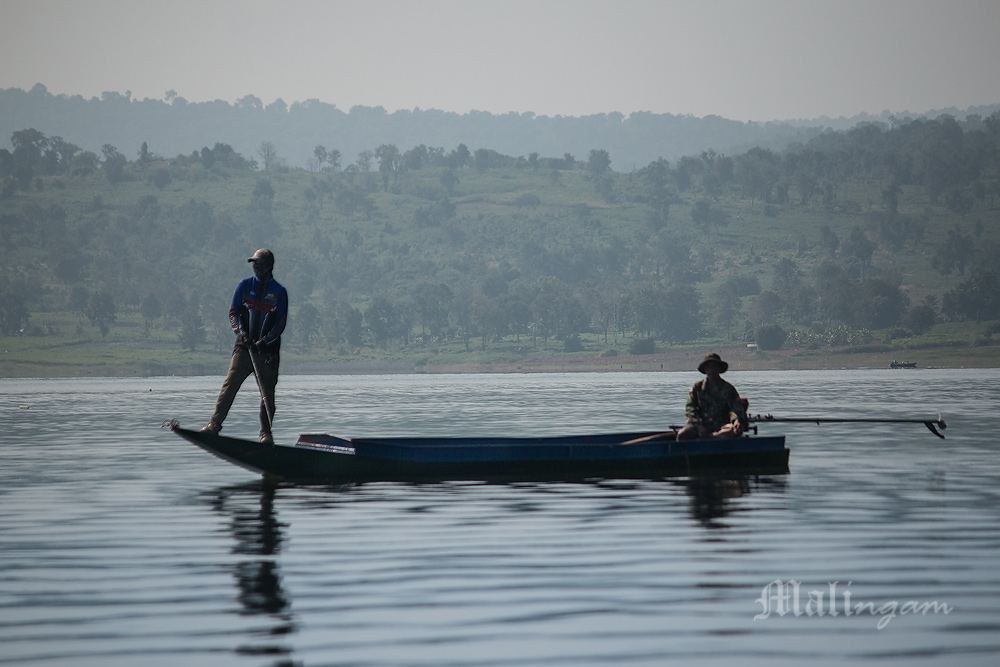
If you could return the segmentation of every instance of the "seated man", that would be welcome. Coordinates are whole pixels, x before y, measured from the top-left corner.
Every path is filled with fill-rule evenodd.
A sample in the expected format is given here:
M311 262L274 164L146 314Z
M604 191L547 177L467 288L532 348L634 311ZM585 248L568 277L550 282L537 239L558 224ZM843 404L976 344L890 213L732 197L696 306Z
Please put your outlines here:
M748 426L748 421L745 404L734 387L720 377L728 368L728 363L724 362L717 353L711 353L698 365L698 370L706 376L703 380L696 382L690 390L685 410L687 423L677 434L677 440L734 437L739 436Z

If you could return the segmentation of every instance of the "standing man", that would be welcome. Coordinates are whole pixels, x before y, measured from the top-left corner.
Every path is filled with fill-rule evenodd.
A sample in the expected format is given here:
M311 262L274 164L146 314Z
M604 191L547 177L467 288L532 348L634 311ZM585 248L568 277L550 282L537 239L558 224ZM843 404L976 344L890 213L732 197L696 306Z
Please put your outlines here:
M717 353L709 353L697 368L706 377L694 384L690 390L685 410L687 423L677 434L677 440L736 437L748 428L748 419L744 403L735 387L720 377L728 370L728 365Z
M240 282L234 294L229 313L230 324L235 335L235 343L230 365L217 400L211 421L201 430L215 433L219 432L241 385L250 374L256 373L262 399L260 405L260 443L273 444L272 425L275 409L275 390L278 378L280 337L285 328L288 310L288 298L286 290L273 277L274 255L270 249L257 249L247 261L252 264L254 275Z

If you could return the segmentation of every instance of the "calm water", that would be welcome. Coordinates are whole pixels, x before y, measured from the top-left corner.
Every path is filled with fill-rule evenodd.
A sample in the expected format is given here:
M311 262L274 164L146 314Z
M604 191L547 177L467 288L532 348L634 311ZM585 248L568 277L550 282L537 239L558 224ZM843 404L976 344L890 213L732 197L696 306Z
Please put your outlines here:
M936 439L922 427L767 425L767 433L786 433L791 451L791 475L729 480L688 479L582 484L373 484L349 487L266 487L251 474L212 457L158 428L164 418L199 427L208 417L221 377L129 380L0 381L0 663L98 665L486 665L841 664L996 664L1000 658L1000 456L996 437L1000 371L731 372L728 377L752 401L751 410L785 415L916 416L945 413L948 440ZM299 431L325 431L351 435L550 434L655 428L680 419L686 389L696 373L631 374L282 377L275 437L290 442ZM898 615L879 631L885 613L827 614L765 613L761 590L778 580L800 580L801 604L833 582L869 608L910 601L944 603L953 611ZM256 435L254 387L248 380L225 427L227 435Z

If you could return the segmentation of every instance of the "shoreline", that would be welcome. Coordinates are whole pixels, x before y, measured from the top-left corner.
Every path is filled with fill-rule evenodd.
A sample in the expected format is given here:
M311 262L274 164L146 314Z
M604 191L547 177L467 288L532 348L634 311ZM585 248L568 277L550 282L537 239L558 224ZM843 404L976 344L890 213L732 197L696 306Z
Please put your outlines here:
M317 360L290 353L282 359L282 374L293 375L447 374L486 373L510 374L523 373L676 372L694 370L707 351L717 351L730 365L730 372L753 371L888 369L892 359L916 363L918 367L899 371L938 368L1000 368L1000 345L980 345L870 351L789 349L770 352L753 351L737 346L717 346L710 348L672 348L650 355L621 355L606 357L592 352L494 360L471 359L438 362L398 359ZM217 360L168 365L152 360L140 363L111 359L99 363L85 364L81 363L22 361L0 358L0 378L112 377L225 376L229 356L220 353Z

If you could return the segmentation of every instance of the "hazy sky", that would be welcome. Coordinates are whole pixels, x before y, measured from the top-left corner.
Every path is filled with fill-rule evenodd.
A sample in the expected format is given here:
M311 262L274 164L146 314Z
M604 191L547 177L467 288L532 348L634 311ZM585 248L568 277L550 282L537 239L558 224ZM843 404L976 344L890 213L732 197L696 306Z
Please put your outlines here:
M105 90L132 91L134 97L161 98L170 88L192 101L238 98L251 92L265 101L319 99L346 109L357 104L398 108L429 108L576 115L609 111L715 114L739 120L851 115L861 112L904 111L1000 102L1000 0L787 0L767 1L415 0L311 1L201 0L0 0L0 87L28 88L40 81L52 92L94 96Z

